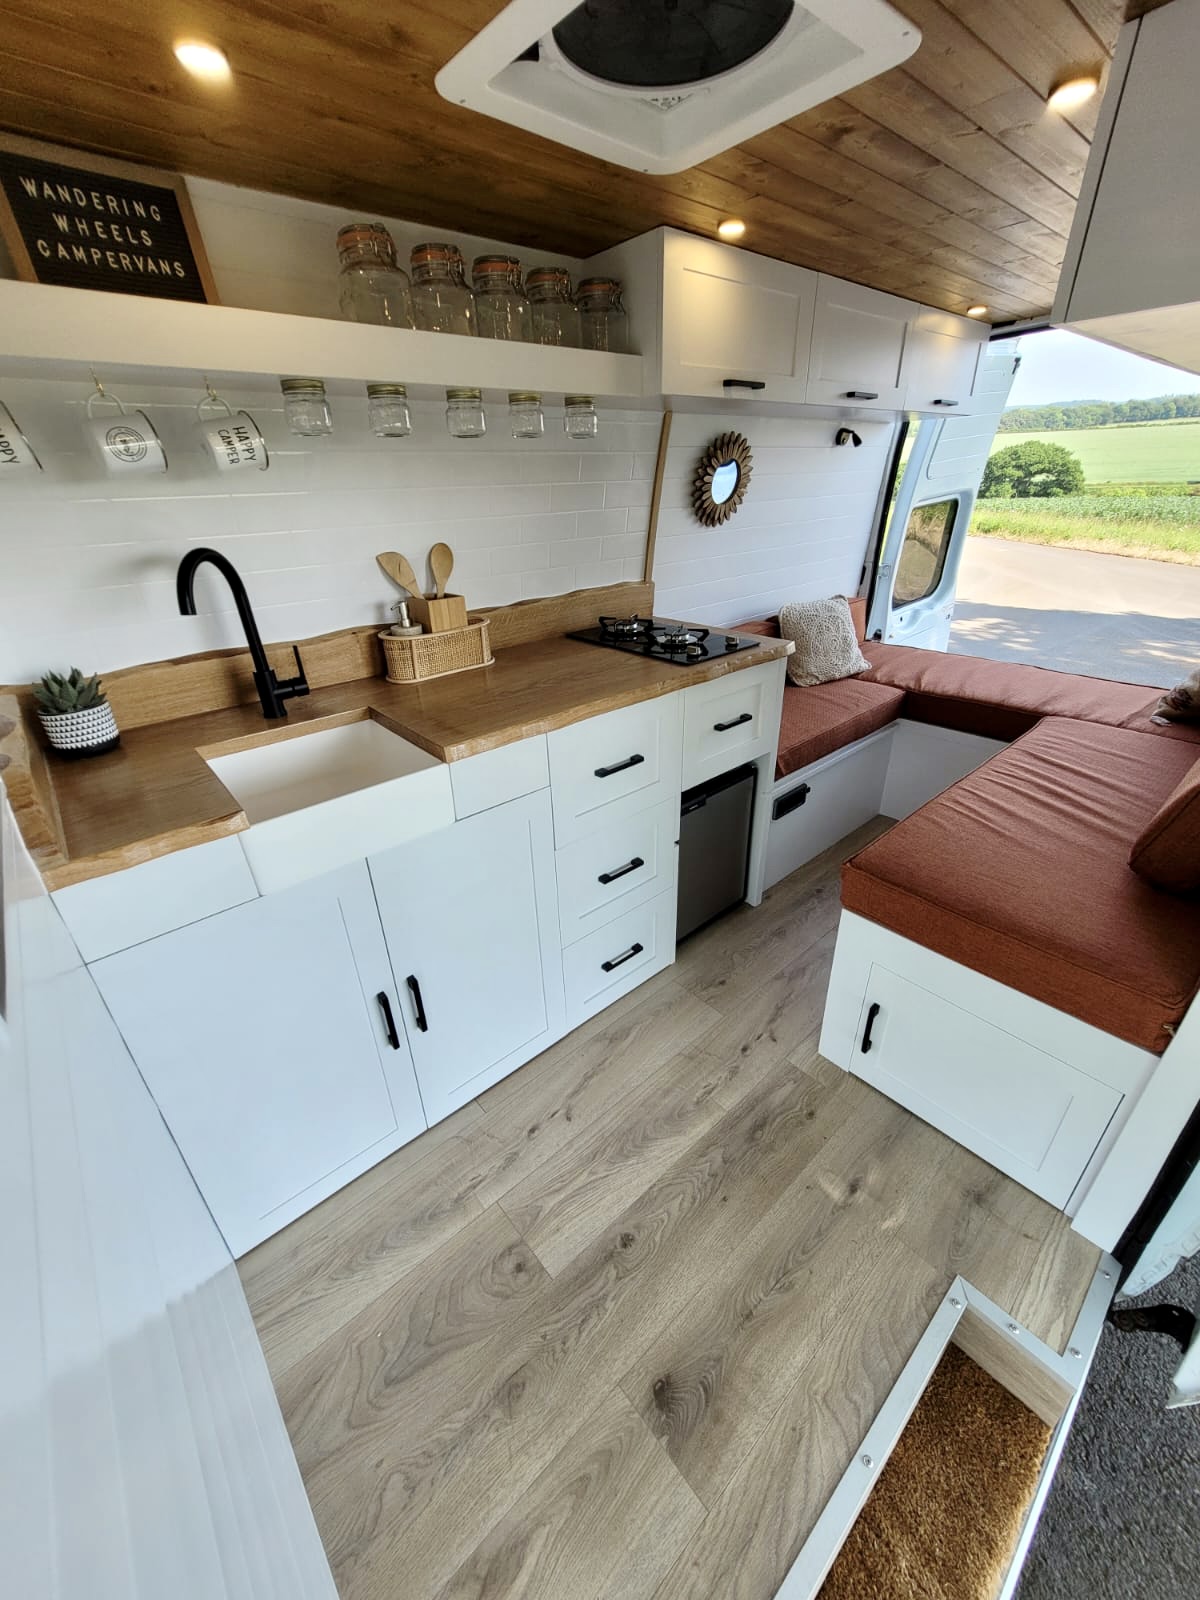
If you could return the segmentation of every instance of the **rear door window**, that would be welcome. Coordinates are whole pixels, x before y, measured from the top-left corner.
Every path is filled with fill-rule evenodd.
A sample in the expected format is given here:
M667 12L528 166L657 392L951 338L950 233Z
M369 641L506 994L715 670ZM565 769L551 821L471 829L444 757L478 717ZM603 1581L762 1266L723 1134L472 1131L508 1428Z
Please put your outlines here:
M959 502L956 497L913 508L906 525L892 596L893 611L935 594L941 582L958 514Z

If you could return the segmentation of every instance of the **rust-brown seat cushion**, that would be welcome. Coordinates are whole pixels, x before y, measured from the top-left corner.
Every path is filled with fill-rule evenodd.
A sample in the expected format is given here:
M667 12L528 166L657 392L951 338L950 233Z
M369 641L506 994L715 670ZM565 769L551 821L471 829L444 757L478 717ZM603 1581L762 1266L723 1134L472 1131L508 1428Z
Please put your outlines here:
M1068 718L1156 734L1187 743L1200 743L1200 725L1193 723L1154 723L1150 720L1160 693L1145 686L1060 672L1053 669L868 641L862 648L871 665L865 679L905 690L904 718L1005 741L1017 739L1045 716Z
M841 885L844 907L994 979L1142 1048L1161 1054L1200 983L1200 901L1163 893L1140 878L1128 865L1132 844L1195 761L1194 746L1076 720L1046 718L1018 741L918 810L846 864Z
M1130 863L1134 870L1153 884L1176 893L1200 893L1200 760L1198 760L1166 799L1135 841L1130 856Z
M859 676L811 686L788 685L784 692L775 777L783 778L887 725L900 715L905 698L903 690L871 682Z

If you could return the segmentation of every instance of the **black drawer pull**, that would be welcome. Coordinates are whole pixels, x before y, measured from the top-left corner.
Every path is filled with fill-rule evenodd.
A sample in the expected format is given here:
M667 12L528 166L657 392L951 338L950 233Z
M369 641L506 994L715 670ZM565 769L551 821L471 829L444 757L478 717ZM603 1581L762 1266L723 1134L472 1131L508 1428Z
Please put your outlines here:
M868 1053L872 1047L872 1031L875 1021L881 1010L881 1004L872 1002L868 1010L866 1023L861 1042L861 1053Z
M405 981L413 999L416 1025L419 1031L424 1032L430 1031L423 1003L423 999L419 982L415 975L409 975Z
M931 402L934 406L947 408L951 407L955 407L960 403L958 400L944 399L935 399Z
M772 820L777 820L789 814L804 805L811 791L811 786L806 782L773 801Z
M734 378L725 378L721 387L727 390L735 388L743 388L755 391L762 391L766 386L765 381Z
M641 754L635 754L625 760L607 767L602 767L594 770L594 775L599 778L605 778L644 763L645 757Z
M601 965L601 970L607 973L618 967L642 952L645 947L640 943L634 943L627 951L615 958L604 961Z
M853 390L846 392L844 397L853 400L868 401L877 399L879 397L878 392Z
M394 1050L399 1050L401 1045L392 1010L389 997L386 991L380 991L377 996L377 1001L382 1011L385 1028L385 1034L389 1044Z
M598 882L603 885L607 885L640 868L645 865L644 859L635 856L625 865L611 872L604 872L598 876Z
M753 714L747 711L730 721L713 725L713 731L724 732L753 721Z

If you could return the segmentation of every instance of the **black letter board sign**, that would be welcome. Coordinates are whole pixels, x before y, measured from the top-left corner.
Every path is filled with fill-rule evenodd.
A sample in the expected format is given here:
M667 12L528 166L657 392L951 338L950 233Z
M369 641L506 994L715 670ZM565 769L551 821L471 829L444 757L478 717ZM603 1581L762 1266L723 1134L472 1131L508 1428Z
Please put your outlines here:
M177 175L66 150L7 135L0 135L0 229L20 279L39 283L180 300L214 303L217 297L183 179Z

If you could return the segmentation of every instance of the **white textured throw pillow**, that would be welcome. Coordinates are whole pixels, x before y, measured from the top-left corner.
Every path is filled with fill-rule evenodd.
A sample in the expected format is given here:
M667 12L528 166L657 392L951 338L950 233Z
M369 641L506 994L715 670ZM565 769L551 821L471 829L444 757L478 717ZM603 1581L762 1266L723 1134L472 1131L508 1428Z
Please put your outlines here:
M835 596L827 599L789 604L782 607L779 614L781 637L794 641L796 648L787 663L787 676L794 684L810 686L848 677L868 669L870 664L861 653L847 597Z

